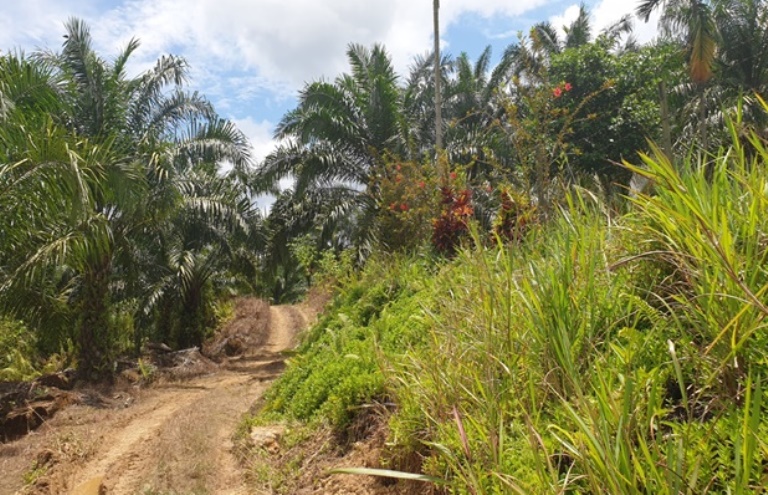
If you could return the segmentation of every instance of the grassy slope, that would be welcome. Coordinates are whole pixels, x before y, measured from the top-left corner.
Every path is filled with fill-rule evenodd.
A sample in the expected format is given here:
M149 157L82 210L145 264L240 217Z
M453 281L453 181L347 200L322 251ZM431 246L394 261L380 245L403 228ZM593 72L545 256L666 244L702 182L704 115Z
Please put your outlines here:
M416 451L424 457L423 471L446 480L453 493L670 493L755 493L768 484L768 418L763 394L768 361L768 335L765 326L768 280L768 154L762 153L753 164L737 148L718 158L714 180L709 184L701 171L680 176L668 164L648 161L649 173L656 180L656 194L637 198L625 216L608 215L589 193L573 193L557 219L516 245L465 252L452 262L439 264L420 257L372 262L358 280L345 286L320 323L310 332L286 373L271 392L266 412L306 421L325 421L342 432L361 404L377 400L395 401L398 406L390 421L393 467Z

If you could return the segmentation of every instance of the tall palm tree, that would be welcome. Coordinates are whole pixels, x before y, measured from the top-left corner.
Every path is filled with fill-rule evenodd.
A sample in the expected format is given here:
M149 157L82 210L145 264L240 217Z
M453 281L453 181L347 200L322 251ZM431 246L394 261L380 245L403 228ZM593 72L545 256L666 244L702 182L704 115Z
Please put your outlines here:
M56 122L52 116L61 114L65 109L52 82L52 73L48 68L23 56L7 55L0 59L0 100L4 101L5 110L0 120L0 247L0 307L44 330L41 340L51 343L54 350L58 350L56 333L72 324L66 302L60 295L72 292L71 275L66 267L74 265L109 242L103 223L91 214L99 184L105 174L104 165L112 153L108 145L98 146L72 133Z
M181 216L181 210L196 209L200 221L206 220L212 228L230 221L222 212L242 206L245 192L241 184L237 189L238 198L226 197L226 201L190 193L195 189L186 186L202 179L197 170L215 171L217 161L228 160L236 166L230 182L245 174L250 158L246 139L232 124L219 118L204 97L182 91L188 68L183 59L169 56L159 59L152 70L133 78L126 77L125 66L139 43L133 40L111 63L95 54L87 25L74 18L66 24L67 34L61 53L40 53L34 63L47 73L49 87L54 88L58 107L52 125L73 136L85 151L68 162L89 173L81 183L77 215L69 215L69 221L50 236L50 242L19 265L28 272L49 274L53 266L67 271L66 296L74 309L80 369L87 376L97 376L109 368L113 341L111 317L114 297L137 297L141 283L147 279L136 272L143 268L136 253L147 253L142 258L152 258L153 243L146 243L147 238L171 237L170 219ZM214 250L213 243L200 242L185 251L195 256ZM28 278L15 276L7 279L22 282ZM67 246L76 242L78 250Z
M715 79L717 90L717 101L720 106L727 109L733 108L740 100L743 104L743 113L745 122L751 125L760 133L765 133L768 117L755 95L761 95L764 99L768 93L768 2L757 0L719 0L714 4L713 14L721 40L715 64Z
M352 71L336 78L333 83L322 81L310 83L301 91L297 108L287 113L278 125L275 137L286 142L267 158L261 167L258 180L263 188L274 187L280 179L291 177L295 180L293 199L304 203L331 225L341 217L351 218L359 226L354 236L356 247L363 249L370 247L372 219L378 204L378 183L388 156L408 154L401 108L401 93L390 58L382 46L376 45L370 50L360 45L352 45L346 50Z
M517 52L515 45L506 49L497 65L491 67L491 48L487 47L473 64L466 53L462 53L452 65L452 73L448 80L445 111L450 123L446 136L446 146L452 162L462 164L474 164L473 173L488 172L491 161L510 166L504 135L494 122L503 117L503 107L499 99L500 91L507 82L515 65Z
M703 150L707 148L707 139L706 96L707 84L712 77L713 73L719 36L712 9L712 0L642 0L637 9L637 15L647 22L651 14L658 9L662 10L660 21L660 26L665 34L674 38L679 36L685 47L688 60L688 68L691 79L698 91L698 126L699 144Z
M590 42L592 37L592 28L589 13L583 2L579 7L579 12L576 18L568 26L564 26L565 38L561 39L557 27L552 25L549 21L541 22L534 25L530 32L533 44L533 50L547 57L557 53L561 53L565 49L582 46Z
M404 86L402 90L402 110L404 118L404 127L403 134L408 140L408 149L411 156L420 158L433 157L436 145L436 115L435 96L436 88L435 83L434 54L430 52L424 55L419 55L414 57L410 67L408 79L404 81ZM441 98L441 107L444 112L450 88L450 78L454 69L454 61L450 55L442 53L440 62ZM445 127L445 121L449 118L447 114L441 117L443 124L441 128Z
M719 37L713 15L712 2L708 0L642 0L637 8L637 15L647 22L654 11L658 9L662 10L660 26L664 32L674 37L681 33L688 53L688 63L689 71L692 81L696 83L705 83L712 77L716 50Z
M197 169L176 177L173 181L175 207L166 209L167 215L152 219L155 223L144 230L133 254L142 269L137 271L140 277L139 292L143 316L151 324L152 338L174 345L185 347L201 344L212 319L212 295L223 291L240 289L251 290L259 261L256 251L265 243L259 237L261 220L259 214L235 180L219 176L214 171Z
M441 153L443 146L443 133L442 110L442 93L441 88L442 80L442 76L439 63L441 59L440 54L440 29L439 16L440 0L433 0L433 24L434 28L433 37L434 44L433 67L433 77L435 88L435 96L434 100L435 114L435 142L436 152Z

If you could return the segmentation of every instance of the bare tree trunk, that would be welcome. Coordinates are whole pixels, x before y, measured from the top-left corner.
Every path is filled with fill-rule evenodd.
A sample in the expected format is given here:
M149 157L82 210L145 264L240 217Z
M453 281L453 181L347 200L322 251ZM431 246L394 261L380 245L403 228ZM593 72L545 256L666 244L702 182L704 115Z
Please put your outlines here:
M672 146L671 127L667 92L666 83L662 80L659 84L660 105L662 126L662 148L667 158L671 163L673 159L672 152Z
M440 4L439 0L434 0L433 6L434 28L434 68L435 90L435 140L436 153L439 155L443 148L442 137L442 114L441 75L440 37L439 24L439 10Z
M705 99L706 83L698 83L699 91L698 117L699 119L699 136L700 156L704 166L704 171L706 180L711 183L714 176L714 162L709 161L707 152L708 150L708 132L706 118L706 103Z

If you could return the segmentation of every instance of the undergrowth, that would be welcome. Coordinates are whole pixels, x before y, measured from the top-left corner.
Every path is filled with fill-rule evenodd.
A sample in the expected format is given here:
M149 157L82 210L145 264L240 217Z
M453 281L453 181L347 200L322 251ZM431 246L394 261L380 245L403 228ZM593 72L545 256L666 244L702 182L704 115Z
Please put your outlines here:
M288 360L288 368L266 395L266 405L261 414L268 417L284 417L309 422L320 419L341 436L361 405L377 402L388 403L389 392L381 368L387 356L416 345L426 338L423 319L418 318L421 311L420 299L423 293L430 290L430 272L432 263L426 258L405 262L396 256L369 262L363 275L343 287L315 326L304 336L295 356Z
M13 320L0 318L0 381L21 381L34 379L44 373L54 371L62 365L59 354L50 356L45 360L38 348L38 343L34 333L21 323Z
M319 323L308 334L288 370L271 391L264 414L329 424L342 433L361 406L376 401L394 404L385 463L398 469L417 470L443 480L449 493L731 494L765 493L768 482L768 408L765 393L768 374L768 214L768 150L754 137L747 151L736 131L733 148L675 167L660 154L643 157L644 167L632 169L654 183L654 191L631 198L627 213L618 215L585 190L572 190L552 220L515 242L486 248L477 234L473 249L460 251L454 260L437 265L422 258L394 258L369 264L357 280L345 286Z

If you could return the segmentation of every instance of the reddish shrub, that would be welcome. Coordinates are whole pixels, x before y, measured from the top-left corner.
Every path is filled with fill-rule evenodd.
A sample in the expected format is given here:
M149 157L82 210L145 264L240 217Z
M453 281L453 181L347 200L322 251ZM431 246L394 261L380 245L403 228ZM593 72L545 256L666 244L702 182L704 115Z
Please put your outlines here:
M441 187L441 212L439 217L433 221L433 230L432 243L437 251L447 256L451 256L455 254L460 244L461 240L467 236L469 229L469 222L474 212L471 202L472 194L470 189L464 189L457 192L452 186ZM455 173L451 173L451 178L455 178Z

